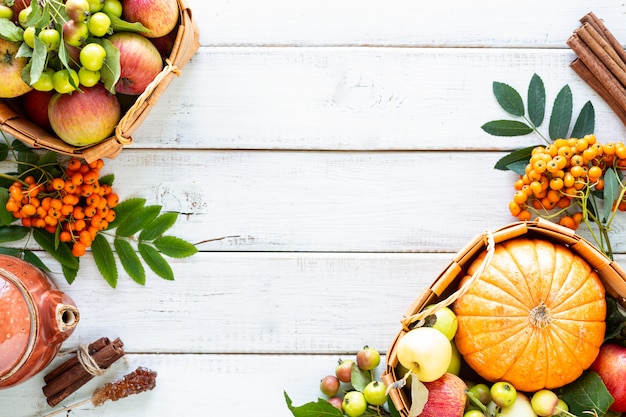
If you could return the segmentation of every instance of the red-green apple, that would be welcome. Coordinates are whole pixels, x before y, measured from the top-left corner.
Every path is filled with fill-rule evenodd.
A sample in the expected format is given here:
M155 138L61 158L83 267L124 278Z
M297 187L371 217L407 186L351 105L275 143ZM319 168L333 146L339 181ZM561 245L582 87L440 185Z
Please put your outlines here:
M30 121L47 130L51 130L48 114L48 105L51 99L56 93L55 91L43 91L33 90L21 96L21 98L25 114Z
M419 417L457 417L462 416L466 403L466 396L465 392L467 387L464 381L456 375L447 373L433 382L423 382L428 391L428 399Z
M523 394L522 393L518 393L514 402L510 406L499 408L499 412L497 415L500 417L538 417L533 410L531 404L530 399ZM498 407L492 400L487 406L488 415L496 415L496 410L498 410Z
M74 146L84 146L96 143L108 137L113 131L120 119L121 113L119 104L116 97L107 91L103 84L99 83L95 86L82 88L80 92L76 91L71 94L56 94L50 101L48 112L51 125L55 133L64 141Z
M408 369L417 376L420 381L427 382L433 381L445 374L451 362L452 356L452 350L451 343L443 333L431 327L418 327L403 335L399 340L396 347L397 358L401 365Z
M605 343L601 347L598 355L590 367L591 370L597 372L611 395L615 398L615 402L611 405L610 410L617 412L626 412L626 347L611 343Z
M172 31L178 23L179 15L178 4L176 0L122 0L122 8L123 18L130 22L139 22L150 31L142 34L150 38L155 38L163 36Z
M177 30L174 30L169 33L163 36L156 38L150 38L150 40L157 48L159 52L162 57L169 57L171 53L176 40L177 34Z
M28 62L28 58L23 57L17 58L16 55L19 48L20 44L0 38L0 80L3 80L0 84L0 98L14 98L26 93L33 88L24 82L21 76L21 72Z
M115 87L117 93L136 95L141 94L146 88L163 69L163 65L162 58L157 49L147 38L136 33L126 32L118 32L108 38L119 51L120 55L120 78Z

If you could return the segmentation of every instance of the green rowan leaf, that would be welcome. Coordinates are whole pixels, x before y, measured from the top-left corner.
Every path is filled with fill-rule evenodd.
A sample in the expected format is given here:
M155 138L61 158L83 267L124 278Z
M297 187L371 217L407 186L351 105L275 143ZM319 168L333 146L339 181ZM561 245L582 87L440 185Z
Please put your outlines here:
M68 284L72 284L75 280L78 274L78 268L75 269L67 267L66 265L61 265L63 274L65 279Z
M7 188L0 187L0 226L7 226L11 224L15 219L11 213L6 209L6 204L9 199L9 193Z
M154 273L164 279L169 280L174 280L174 276L171 267L165 258L153 247L147 244L139 243L138 246L139 253L146 263Z
M133 32L142 33L150 31L139 22L129 22L122 19L114 15L109 15L111 22L111 27L114 32Z
M116 236L127 237L131 236L141 230L160 214L162 206L158 205L150 205L152 206L147 206L135 211L132 216L127 217L117 225Z
M178 213L174 212L169 212L161 214L144 227L139 236L139 240L151 241L161 236L169 229L174 225L178 217Z
M507 84L500 82L493 82L492 89L497 101L503 109L512 115L520 117L524 115L524 106L523 101L519 93L514 88Z
M508 120L495 120L486 123L480 127L485 131L485 132L494 136L503 136L508 137L525 135L533 132L533 128L525 123L520 121Z
M34 45L33 54L29 62L30 64L30 68L28 76L25 80L27 84L31 85L38 81L42 73L46 66L48 53L45 43L36 35L34 38Z
M125 200L119 203L114 209L116 216L115 220L109 224L109 229L115 228L123 221L145 205L146 200L142 198L130 198L132 199Z
M7 159L9 151L9 146L5 143L0 143L0 161L4 161Z
M528 104L527 102L529 119L534 126L537 127L541 125L544 119L546 103L546 94L544 84L541 78L536 74L534 74L531 79L528 90Z
M558 93L553 106L549 126L549 135L552 140L555 140L559 138L568 138L569 127L571 122L573 105L571 88L566 84Z
M574 125L571 135L574 138L582 138L586 135L593 133L595 128L595 113L594 108L591 102L587 101L581 110L577 119Z
M129 242L121 239L114 239L114 246L121 264L128 275L136 282L141 285L145 285L146 279L145 269L144 268L139 257Z
M522 148L511 152L498 160L494 167L495 169L502 170L512 170L517 173L520 173L512 169L517 163L523 163L524 166L527 165L530 159L532 151L536 146L532 146L530 147Z
M119 79L121 74L120 57L120 51L115 47L111 41L103 37L100 41L101 45L105 49L106 55L105 60L101 69L101 79L106 89L113 94L116 94L115 86Z
M112 186L114 182L114 179L115 177L113 173L110 173L99 178L99 184L102 185L107 185Z
M23 39L23 29L8 19L4 18L0 18L0 38L13 42L21 42Z
M610 217L612 212L613 204L617 199L619 195L620 191L620 187L619 180L614 168L608 168L604 175L604 188L603 193L604 207L604 221L606 222Z
M12 242L21 240L27 236L30 230L29 228L23 226L13 225L7 226L0 226L0 243Z
M92 254L99 271L105 280L112 288L116 288L118 277L118 271L113 252L109 243L103 235L97 234L92 243Z
M172 236L163 236L154 240L155 247L164 254L173 258L183 258L191 256L199 251L194 245L180 238Z
M12 248L0 247L0 254L3 254L13 256L17 258L21 258L22 254L22 252L20 249Z
M73 270L78 270L79 266L79 260L71 252L71 248L66 244L59 244L58 247L55 247L54 237L55 236L44 230L33 227L32 234L36 242L56 260L63 266Z
M39 257L33 252L29 250L25 250L27 251L24 251L24 260L44 271L50 273L51 271Z

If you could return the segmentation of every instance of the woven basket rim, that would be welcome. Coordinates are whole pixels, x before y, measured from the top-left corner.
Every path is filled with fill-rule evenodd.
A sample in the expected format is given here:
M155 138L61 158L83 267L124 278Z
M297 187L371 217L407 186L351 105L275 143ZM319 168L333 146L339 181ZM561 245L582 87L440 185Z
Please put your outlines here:
M610 259L595 246L572 230L544 219L539 218L531 221L522 221L511 223L492 232L488 231L476 236L457 252L446 268L439 275L430 286L424 289L404 312L401 321L401 328L388 349L386 357L386 366L381 378L388 387L399 379L395 372L398 363L395 348L400 338L409 331L409 326L414 322L420 319L419 313L426 305L440 303L445 304L447 300L444 296L451 284L457 283L466 267L481 253L489 248L489 243L495 244L517 238L541 238L563 244L589 263L591 267L595 270L605 286L607 294L614 298L622 305L626 305L626 271L616 262ZM389 394L396 408L403 417L407 417L411 402L404 390L392 389ZM431 315L433 310L428 310Z
M141 95L137 97L135 104L131 107L132 113L126 112L112 135L95 144L83 147L75 147L63 141L55 135L29 121L19 110L16 105L17 99L0 99L0 129L10 135L34 148L46 149L62 154L80 158L89 163L101 158L116 158L124 146L132 144L132 135L146 118L158 99L164 92L175 76L180 75L181 70L200 47L198 25L191 10L187 5L185 0L177 0L180 15L176 38L170 56L165 59L166 63L162 71Z

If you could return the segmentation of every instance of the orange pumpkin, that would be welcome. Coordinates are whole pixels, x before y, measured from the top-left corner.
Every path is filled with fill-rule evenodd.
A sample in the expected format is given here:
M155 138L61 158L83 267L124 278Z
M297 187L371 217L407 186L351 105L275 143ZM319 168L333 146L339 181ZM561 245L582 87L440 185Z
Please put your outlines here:
M479 278L471 284L467 292L458 298L453 305L459 324L455 342L466 363L487 381L507 380L519 390L529 392L560 387L576 379L595 360L604 337L606 310L605 289L598 276L584 260L564 246L539 239L517 238L496 245L492 260ZM469 267L468 274L461 281L460 286L478 269L487 253L483 252Z

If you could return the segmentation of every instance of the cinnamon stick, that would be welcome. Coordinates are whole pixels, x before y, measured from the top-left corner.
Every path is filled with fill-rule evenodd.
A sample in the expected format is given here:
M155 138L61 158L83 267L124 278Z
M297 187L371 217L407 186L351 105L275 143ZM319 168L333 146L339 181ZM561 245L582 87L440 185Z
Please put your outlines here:
M69 359L62 363L44 376L44 382L48 383L80 362L76 354ZM107 345L111 343L108 337L103 337L88 345L88 351L90 355L92 355Z
M79 362L58 375L42 388L48 403L52 408L88 382L95 376L88 372L83 365ZM123 344L119 338L105 346L91 355L93 359L101 369L107 369L116 361L124 355Z
M595 55L619 81L622 85L626 85L626 65L617 52L599 32L592 26L587 23L575 31Z
M580 20L581 24L587 23L591 26L595 28L597 32L601 34L607 41L611 46L614 51L618 54L622 61L626 62L626 52L623 48L621 44L608 29L604 24L602 20L597 17L593 12L590 12L584 16Z
M603 99L616 114L621 121L626 125L626 109L620 107L608 91L593 73L585 65L580 59L576 59L569 65L598 95L600 95Z

